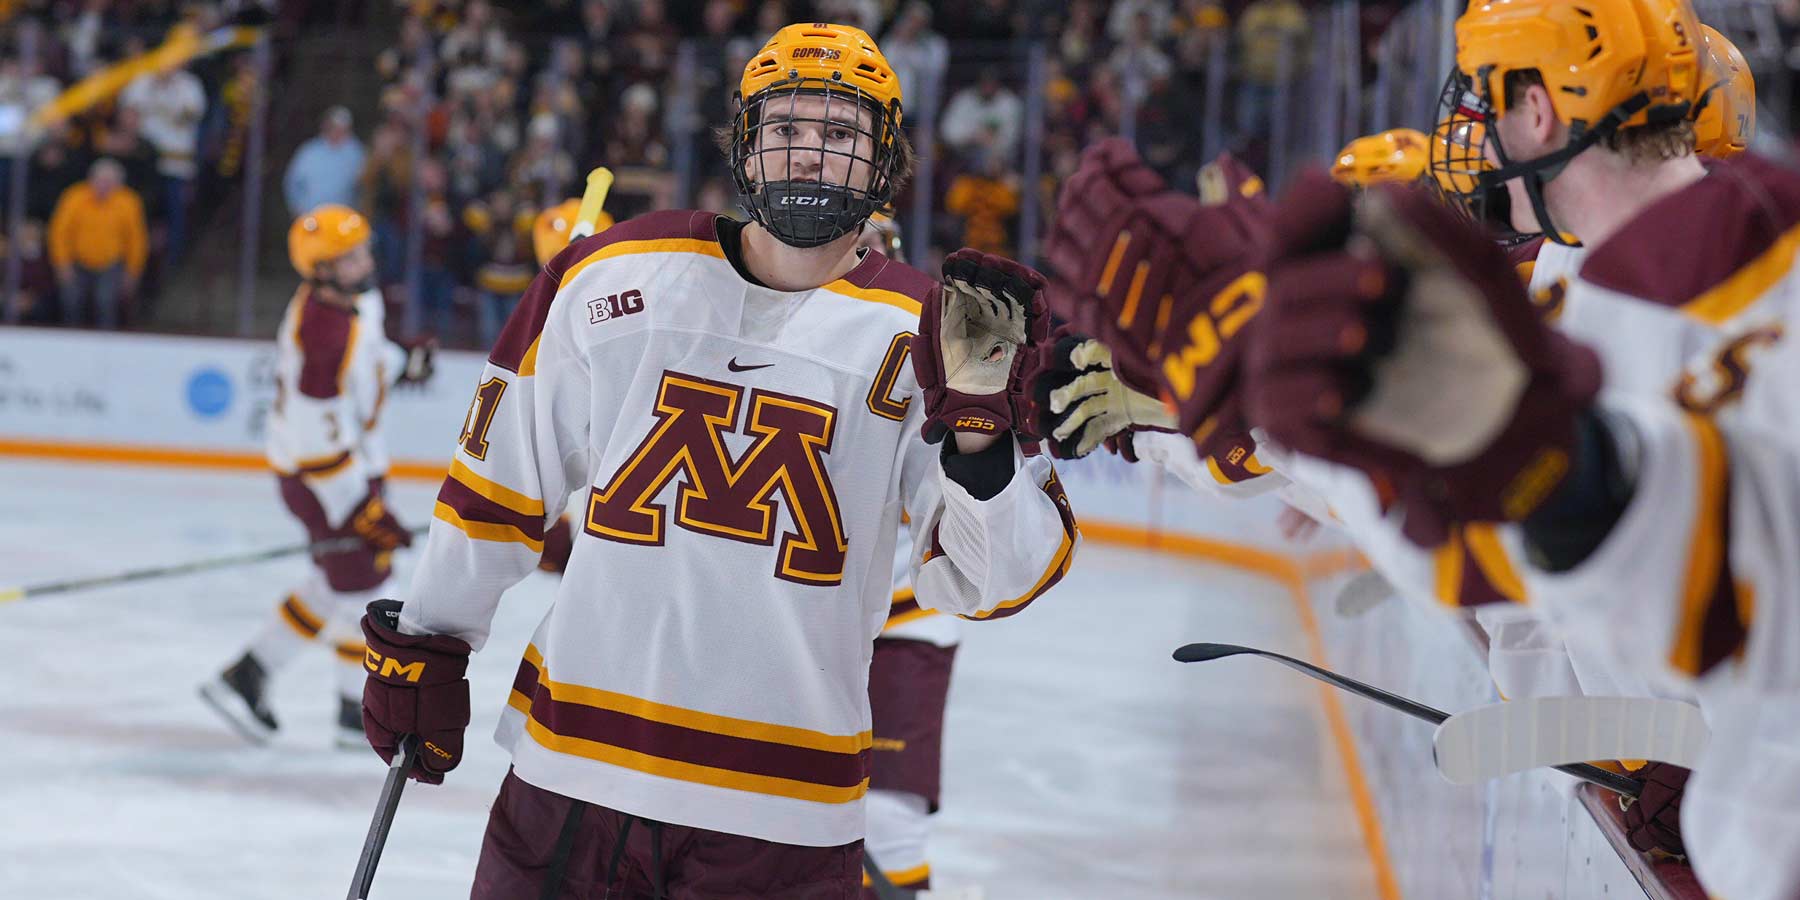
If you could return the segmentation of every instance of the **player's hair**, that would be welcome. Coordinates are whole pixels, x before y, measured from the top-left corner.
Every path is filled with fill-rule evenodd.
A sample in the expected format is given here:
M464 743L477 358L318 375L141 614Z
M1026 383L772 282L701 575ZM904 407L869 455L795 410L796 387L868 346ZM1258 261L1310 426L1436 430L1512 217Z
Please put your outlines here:
M1671 120L1653 121L1642 125L1616 130L1603 136L1599 145L1609 152L1623 156L1632 164L1670 160L1692 155L1694 146L1693 122L1690 118L1682 117ZM1546 87L1542 77L1536 70L1516 70L1507 73L1504 79L1506 109L1513 109L1519 97L1531 86Z
M895 135L896 160L892 176L893 190L896 195L906 187L915 171L916 161L916 154L904 130L898 129ZM729 160L736 137L733 126L728 124L713 127L710 133L716 148Z

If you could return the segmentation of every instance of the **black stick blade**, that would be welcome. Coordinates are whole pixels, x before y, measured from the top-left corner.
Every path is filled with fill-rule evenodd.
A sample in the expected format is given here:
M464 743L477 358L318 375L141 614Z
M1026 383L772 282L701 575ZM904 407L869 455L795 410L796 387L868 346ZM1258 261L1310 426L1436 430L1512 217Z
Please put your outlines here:
M1192 643L1176 649L1173 654L1173 659L1185 663L1208 661L1230 656L1246 654L1257 654L1259 651L1246 647L1236 645L1213 643Z

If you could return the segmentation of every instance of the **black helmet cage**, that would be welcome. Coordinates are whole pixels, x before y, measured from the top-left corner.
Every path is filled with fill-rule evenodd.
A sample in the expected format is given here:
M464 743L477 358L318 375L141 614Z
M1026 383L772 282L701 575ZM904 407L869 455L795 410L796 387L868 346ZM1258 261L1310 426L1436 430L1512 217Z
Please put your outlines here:
M738 95L729 155L734 182L749 216L786 244L799 248L816 247L859 229L872 213L890 204L897 189L897 178L902 162L898 100L886 109L869 93L835 78L802 77L791 70L789 79L774 83L747 99ZM850 179L854 179L860 165L870 173L866 187L822 181L751 179L750 159L761 156L759 171L783 173L791 180L795 154L816 154L822 179L826 156L848 158ZM764 126L775 120L799 125L816 124L828 137L817 144L793 144L773 148L758 147ZM797 116L797 102L803 96L823 97L825 103L819 116ZM832 146L828 136L833 127L848 127L854 134L848 149ZM870 113L871 124L867 129L860 125L860 112Z

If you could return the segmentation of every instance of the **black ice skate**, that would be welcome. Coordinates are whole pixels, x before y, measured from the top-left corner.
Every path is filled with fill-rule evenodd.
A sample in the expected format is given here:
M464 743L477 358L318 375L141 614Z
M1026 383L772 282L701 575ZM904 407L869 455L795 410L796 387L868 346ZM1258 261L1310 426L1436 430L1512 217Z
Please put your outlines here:
M259 745L267 742L279 728L278 722L264 703L266 671L253 655L246 653L215 678L201 685L199 691L201 698L225 719L230 726L247 740Z
M340 696L335 740L338 748L346 750L367 750L370 746L363 727L361 705L360 700Z

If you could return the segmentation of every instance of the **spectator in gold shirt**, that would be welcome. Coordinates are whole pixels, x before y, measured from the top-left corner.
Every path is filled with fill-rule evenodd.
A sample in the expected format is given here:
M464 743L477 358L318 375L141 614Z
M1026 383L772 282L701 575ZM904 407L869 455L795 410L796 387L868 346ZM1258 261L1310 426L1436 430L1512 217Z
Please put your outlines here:
M134 295L145 265L148 247L147 227L142 200L135 191L124 185L124 168L112 158L101 158L90 167L87 179L70 186L59 198L50 222L49 251L60 291L63 323L74 326L82 321L84 304L92 299L97 326L107 329L117 328L122 295Z

